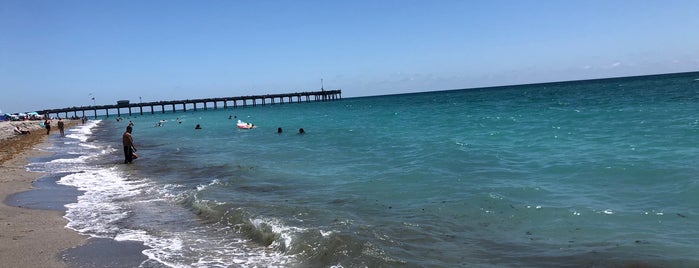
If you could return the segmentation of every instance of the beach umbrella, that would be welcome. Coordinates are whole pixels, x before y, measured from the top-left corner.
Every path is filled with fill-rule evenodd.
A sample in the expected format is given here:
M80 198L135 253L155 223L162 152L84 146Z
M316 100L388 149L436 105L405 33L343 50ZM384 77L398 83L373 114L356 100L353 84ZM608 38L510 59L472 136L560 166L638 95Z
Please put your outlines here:
M40 118L40 115L36 112L29 112L28 111L27 116L32 119L36 119Z

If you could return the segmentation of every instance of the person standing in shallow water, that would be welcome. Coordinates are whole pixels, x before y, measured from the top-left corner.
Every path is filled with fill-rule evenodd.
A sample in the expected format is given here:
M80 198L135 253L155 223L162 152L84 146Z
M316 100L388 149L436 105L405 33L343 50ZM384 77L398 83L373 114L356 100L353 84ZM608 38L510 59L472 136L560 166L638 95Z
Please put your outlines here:
M58 126L58 130L59 128L60 134L61 136L65 136L64 131L64 122L59 117L59 120L57 124Z
M126 130L123 135L123 146L125 159L124 164L130 163L137 157L134 152L135 152L135 147L133 141L132 134L132 128L131 126L127 126Z
M47 135L51 134L50 133L50 128L51 128L50 124L50 120L48 119L46 119L44 123L45 127L47 131Z

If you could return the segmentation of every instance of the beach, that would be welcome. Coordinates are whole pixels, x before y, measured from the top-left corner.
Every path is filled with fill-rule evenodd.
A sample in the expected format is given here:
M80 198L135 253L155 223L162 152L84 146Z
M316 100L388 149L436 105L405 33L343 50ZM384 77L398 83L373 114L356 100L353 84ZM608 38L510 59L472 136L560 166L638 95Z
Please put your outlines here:
M120 120L104 117L71 127L64 138L37 130L40 138L2 168L21 175L3 175L3 194L35 189L3 198L1 261L15 267L456 267L699 267L696 231L697 155L696 136L699 130L696 108L699 86L699 73L424 93L344 99L340 101L266 106L253 108L146 114ZM124 165L121 137L131 122L139 159ZM233 116L256 125L253 129L238 129ZM76 236L72 243L59 235ZM36 152L46 154L21 161ZM55 209L33 211L25 208Z
M62 217L65 212L59 211L29 209L7 205L4 201L7 197L15 193L32 190L32 183L43 175L42 173L28 172L26 166L30 158L47 154L39 149L42 145L47 143L48 137L45 131L40 125L41 121L23 121L21 122L0 122L0 166L2 170L0 174L0 197L3 201L0 205L0 257L0 263L7 267L68 267L68 264L59 257L59 253L64 250L82 245L87 242L87 237L83 236L72 230L66 228L67 220ZM27 135L17 135L12 132L12 128L18 124L22 129L32 131ZM59 135L57 120L53 120L51 135ZM66 129L78 123L79 121L66 120Z

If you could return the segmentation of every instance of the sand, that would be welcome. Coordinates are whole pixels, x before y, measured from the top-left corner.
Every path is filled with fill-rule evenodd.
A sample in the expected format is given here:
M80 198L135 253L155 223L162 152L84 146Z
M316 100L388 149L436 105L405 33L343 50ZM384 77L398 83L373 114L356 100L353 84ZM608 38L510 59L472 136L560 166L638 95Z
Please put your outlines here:
M0 200L4 200L0 203L0 261L3 267L69 267L68 263L60 258L59 253L64 250L82 245L87 242L87 237L83 236L72 230L66 228L67 220L62 217L65 212L59 211L29 209L5 205L4 201L9 195L19 192L31 190L33 181L44 174L27 171L26 167L29 158L40 156L47 153L40 150L41 146L45 146L47 142L46 130L40 127L41 121L24 121L22 122L0 122ZM15 135L11 129L18 124L22 129L31 131L30 135ZM53 120L52 124L51 135L58 135L57 120ZM80 121L64 120L67 129Z

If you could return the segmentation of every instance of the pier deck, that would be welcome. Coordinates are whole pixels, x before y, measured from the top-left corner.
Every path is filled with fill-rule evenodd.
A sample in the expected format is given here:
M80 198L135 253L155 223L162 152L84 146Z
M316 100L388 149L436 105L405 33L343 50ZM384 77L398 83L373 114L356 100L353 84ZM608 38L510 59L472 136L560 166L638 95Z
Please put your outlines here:
M232 107L232 108L280 103L279 104L298 102L327 101L337 100L341 98L341 90L324 90L320 91L302 92L279 94L272 94L230 97L177 100L150 102L128 103L120 103L112 105L100 105L72 107L57 109L47 109L36 112L42 115L54 116L59 117L68 118L72 112L72 117L81 117L86 116L86 111L93 111L92 116L97 117L99 111L104 111L104 115L110 117L110 110L116 110L116 115L121 117L123 108L130 117L134 112L143 115L144 111L153 114L157 111L163 113L167 111L174 112L192 110L202 109L206 110L210 108L209 104L213 104L213 109L217 109L222 106L225 109ZM161 109L156 110L157 106ZM81 112L80 116L77 112Z

